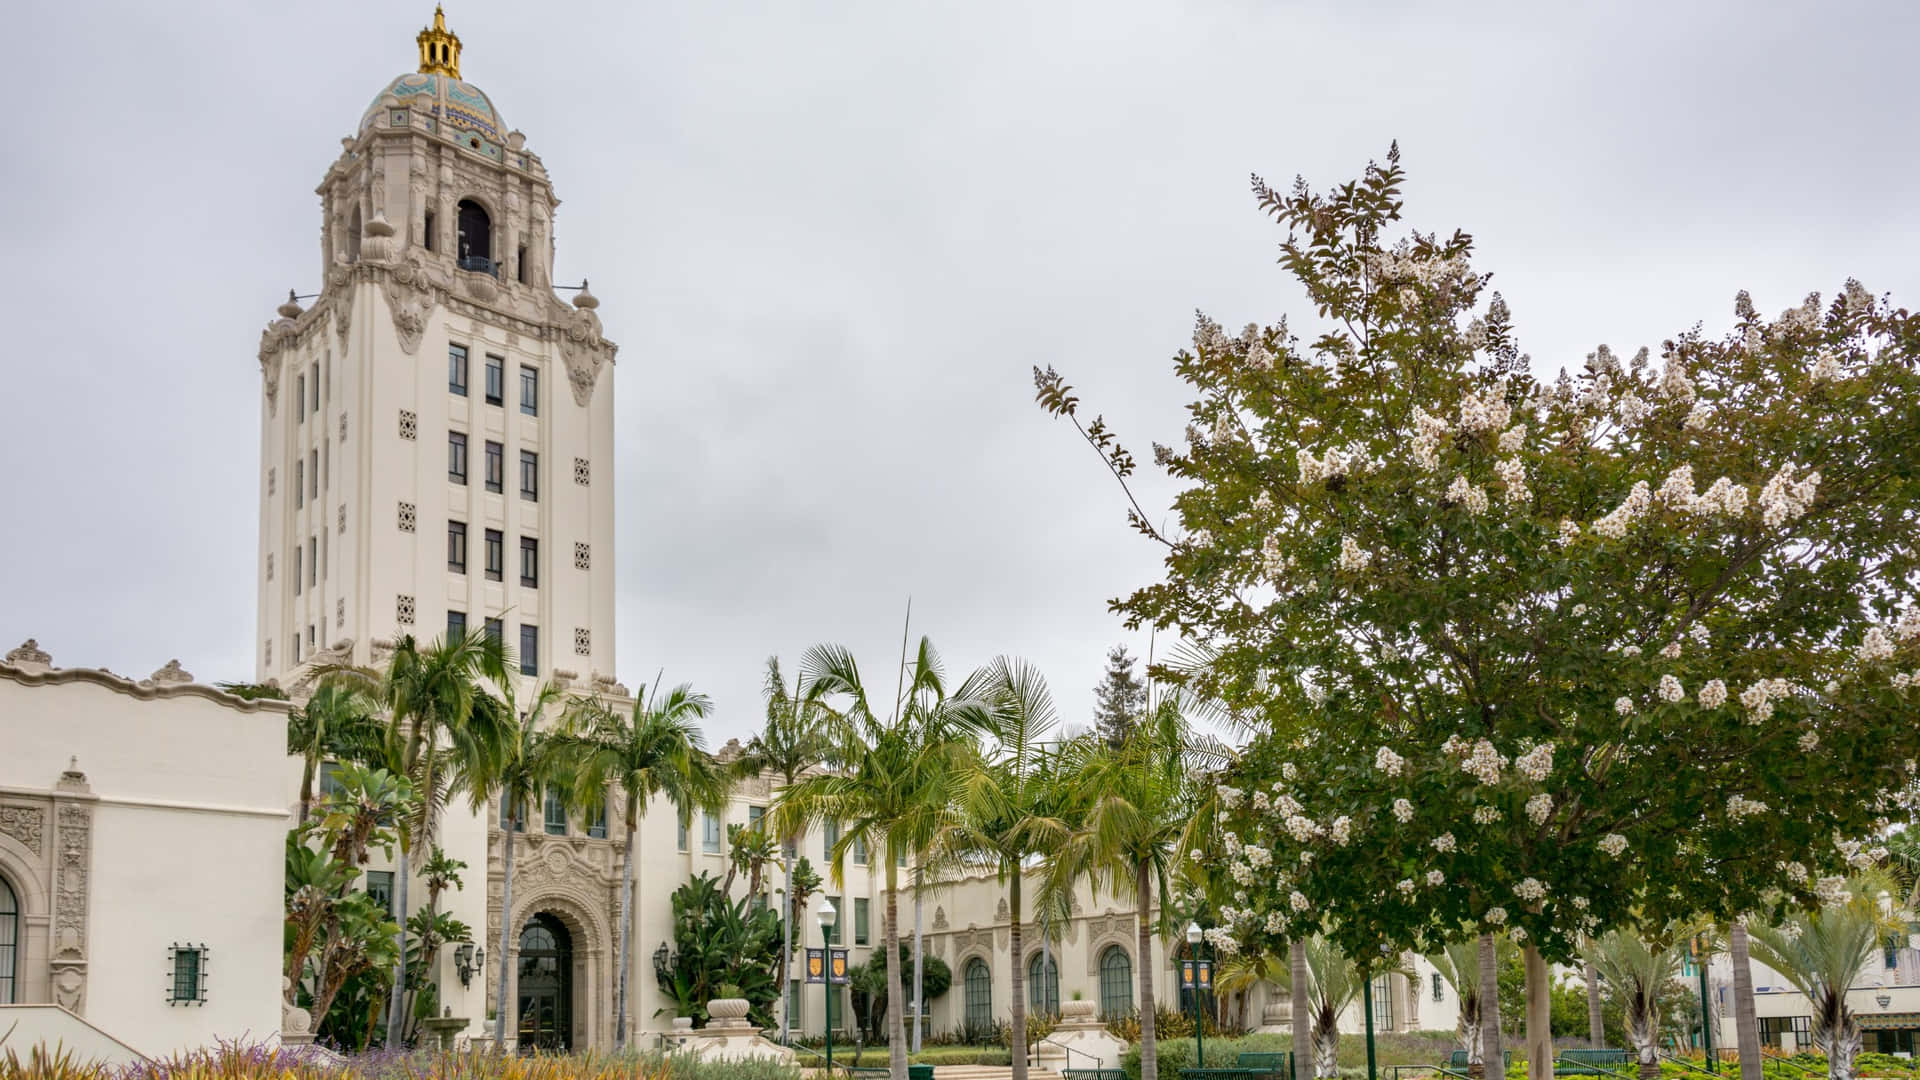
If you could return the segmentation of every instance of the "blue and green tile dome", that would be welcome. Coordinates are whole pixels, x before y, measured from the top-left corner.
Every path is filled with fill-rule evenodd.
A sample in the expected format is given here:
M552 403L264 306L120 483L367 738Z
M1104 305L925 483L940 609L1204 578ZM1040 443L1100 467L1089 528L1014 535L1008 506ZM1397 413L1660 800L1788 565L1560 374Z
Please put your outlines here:
M449 133L461 130L476 132L492 143L503 142L506 128L487 95L476 86L449 75L422 72L399 75L377 94L363 115L358 130L363 132L373 125L381 112L381 101L390 94L400 99L403 105L411 106L423 94L429 99L427 106L439 130Z

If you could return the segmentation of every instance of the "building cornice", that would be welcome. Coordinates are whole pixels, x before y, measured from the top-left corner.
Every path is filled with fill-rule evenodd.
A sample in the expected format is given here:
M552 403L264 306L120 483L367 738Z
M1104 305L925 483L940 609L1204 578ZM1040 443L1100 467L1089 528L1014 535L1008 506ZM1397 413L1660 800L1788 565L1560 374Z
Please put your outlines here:
M0 663L0 678L25 686L40 687L79 684L96 685L138 700L151 700L185 697L202 699L238 712L286 715L292 707L292 702L274 699L244 699L211 686L189 682L142 680L137 681L105 670L88 668L60 669L33 664L24 666L9 660Z

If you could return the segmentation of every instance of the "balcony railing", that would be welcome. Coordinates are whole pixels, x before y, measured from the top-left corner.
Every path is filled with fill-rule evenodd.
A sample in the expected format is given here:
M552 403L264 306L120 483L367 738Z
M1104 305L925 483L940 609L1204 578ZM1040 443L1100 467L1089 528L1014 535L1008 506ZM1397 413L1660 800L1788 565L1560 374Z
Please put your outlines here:
M499 275L499 262L486 257L470 255L466 255L458 258L457 264L460 270L489 274L497 279Z

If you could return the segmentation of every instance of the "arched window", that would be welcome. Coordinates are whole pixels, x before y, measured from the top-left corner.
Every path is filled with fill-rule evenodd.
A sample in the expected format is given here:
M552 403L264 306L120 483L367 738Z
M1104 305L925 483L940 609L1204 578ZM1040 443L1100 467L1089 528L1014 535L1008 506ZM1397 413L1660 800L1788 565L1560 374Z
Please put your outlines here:
M968 961L964 970L965 1004L965 1026L968 1033L988 1032L993 1027L991 977L987 964L978 956Z
M1060 999L1057 961L1042 950L1034 954L1029 963L1028 982L1029 1008L1036 1013L1052 1016L1058 1014Z
M1102 1018L1110 1020L1130 1015L1134 1010L1131 961L1129 956L1121 946L1111 945L1102 953L1100 963L1100 1007Z
M15 1000L15 977L19 935L19 905L15 894L5 878L0 877L0 1004L12 1004Z
M458 234L455 254L462 269L494 273L491 251L492 235L490 217L484 208L472 200L461 200L457 205L457 218Z

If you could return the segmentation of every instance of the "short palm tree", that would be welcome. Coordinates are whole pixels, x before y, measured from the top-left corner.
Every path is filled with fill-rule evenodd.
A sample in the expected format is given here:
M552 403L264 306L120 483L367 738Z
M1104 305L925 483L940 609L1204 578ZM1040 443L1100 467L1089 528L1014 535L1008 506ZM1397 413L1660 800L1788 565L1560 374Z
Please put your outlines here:
M1647 940L1635 929L1616 929L1585 943L1581 952L1622 1007L1629 1040L1635 1047L1641 1080L1655 1080L1660 1074L1658 1043L1662 1020L1662 997L1679 971L1684 952L1679 946ZM1671 927L1662 937L1670 939L1679 932Z
M288 714L288 753L302 756L303 762L297 825L305 825L315 800L315 786L322 763L329 758L350 758L358 756L352 749L376 743L380 737L382 725L376 714L376 707L355 681L342 677L322 678L309 699Z
M1316 1077L1326 1080L1338 1076L1339 1016L1362 995L1368 979L1380 973L1408 974L1402 967L1392 966L1365 973L1332 941L1323 937L1313 937L1305 942L1304 952L1310 981L1308 995L1311 1018L1311 1046Z
M765 723L760 732L753 736L732 766L736 776L743 778L771 774L779 779L781 790L792 786L805 773L830 760L833 744L823 725L831 711L823 700L803 698L796 687L790 688L781 672L778 657L768 657L764 679ZM794 909L794 862L799 834L789 832L781 837L782 876L787 885L784 891L783 940L780 967L783 987L791 971L792 930L796 913ZM791 1036L786 994L782 993L782 1041Z
M669 690L640 686L630 713L624 715L598 699L579 699L568 709L552 750L572 778L574 789L589 809L599 809L610 790L617 788L623 796L625 840L621 878L621 906L615 1028L615 1049L626 1047L631 950L634 841L640 815L653 798L664 795L675 809L682 825L688 824L695 809L720 810L730 789L725 771L707 752L697 721L709 715L711 700L684 683Z
M971 771L979 752L976 739L989 723L986 704L968 693L946 694L941 663L930 641L924 638L900 678L901 691L889 717L876 712L851 652L836 645L816 645L803 656L800 697L831 707L825 725L835 746L836 771L804 777L781 793L770 812L774 827L782 836L800 832L813 822L836 818L844 831L829 854L833 878L843 880L847 853L862 845L883 859L886 896L880 949L898 948L899 865L909 856L921 859L955 815L957 781ZM889 1066L892 1080L906 1080L907 1052L904 1008L889 1009ZM905 1001L899 964L888 964L888 997L893 1002Z
M1157 1080L1157 1051L1154 1032L1154 964L1149 961L1155 928L1150 916L1157 898L1161 913L1173 910L1170 886L1177 867L1199 840L1198 832L1212 816L1204 802L1212 788L1197 781L1202 770L1224 766L1228 754L1189 730L1177 695L1163 698L1117 746L1096 739L1074 744L1066 771L1080 817L1078 825L1064 840L1051 865L1055 888L1066 889L1085 876L1098 888L1104 883L1118 899L1132 899L1137 915L1137 969L1141 1032L1141 1080Z
M541 728L539 720L561 700L561 689L553 683L541 683L516 710L518 717L513 743L495 781L495 792L503 809L503 886L500 935L495 955L498 965L494 1045L504 1048L507 1015L508 975L507 960L514 927L513 908L513 876L517 835L524 828L523 813L541 801L548 786L562 782L561 771L555 768L552 733Z
M1906 929L1890 910L1883 909L1879 898L1889 881L1877 873L1850 879L1841 897L1816 909L1797 912L1776 926L1748 928L1751 955L1779 973L1808 998L1812 1007L1812 1036L1815 1046L1827 1054L1830 1080L1852 1080L1863 1036L1846 999L1846 992L1889 935Z
M1022 882L1035 860L1057 853L1071 831L1070 788L1060 775L1060 755L1048 751L1045 741L1058 719L1047 685L1037 669L1023 661L1002 656L983 671L976 692L989 704L991 746L987 756L972 758L956 789L960 813L944 822L929 850L933 870L992 867L1006 888L1011 922L1011 1030L1018 1034L1027 1030L1023 935L1025 913ZM1026 1080L1028 1068L1026 1039L1010 1039L1012 1080ZM1041 903L1060 902L1043 887Z
M1467 1059L1471 1075L1481 1075L1485 1061L1482 1034L1482 1000L1478 940L1470 939L1448 944L1426 957L1448 985L1452 987L1459 1001L1456 1036Z

